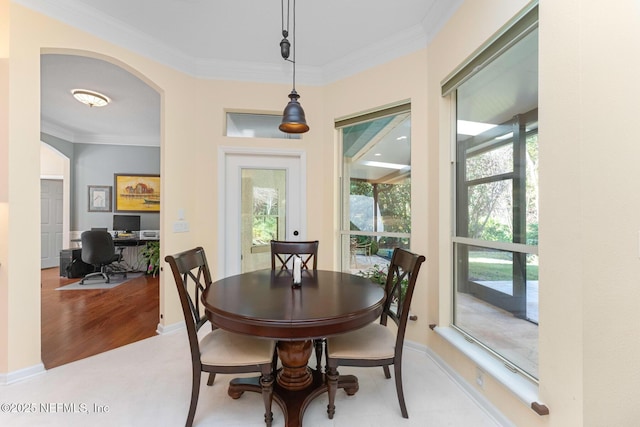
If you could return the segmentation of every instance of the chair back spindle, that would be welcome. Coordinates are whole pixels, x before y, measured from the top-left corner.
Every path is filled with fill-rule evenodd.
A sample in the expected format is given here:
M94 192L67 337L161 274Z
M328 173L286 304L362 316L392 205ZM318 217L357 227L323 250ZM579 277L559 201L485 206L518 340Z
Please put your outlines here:
M301 268L317 270L317 254L319 241L281 241L271 240L271 256L272 270L280 269L281 270L287 270L293 267L293 257L297 255L301 258Z
M383 312L380 319L380 324L387 325L387 320L390 319L395 323L398 328L396 343L402 348L412 298L416 282L420 268L425 259L424 255L418 255L399 248L395 248L390 263L385 286L385 291L387 296L383 308Z
M170 264L178 291L189 337L189 340L192 345L198 346L197 332L208 319L203 315L200 308L200 299L201 295L212 282L211 275L207 262L205 253L202 247L197 248L179 253L175 255L166 257L165 260Z

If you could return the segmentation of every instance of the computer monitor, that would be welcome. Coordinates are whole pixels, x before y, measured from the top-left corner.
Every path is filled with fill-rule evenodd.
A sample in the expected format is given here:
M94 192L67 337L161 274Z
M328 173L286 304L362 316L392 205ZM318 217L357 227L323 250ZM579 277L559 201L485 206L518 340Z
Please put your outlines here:
M140 231L140 222L141 218L140 215L113 215L113 231L121 232L130 233L134 231Z

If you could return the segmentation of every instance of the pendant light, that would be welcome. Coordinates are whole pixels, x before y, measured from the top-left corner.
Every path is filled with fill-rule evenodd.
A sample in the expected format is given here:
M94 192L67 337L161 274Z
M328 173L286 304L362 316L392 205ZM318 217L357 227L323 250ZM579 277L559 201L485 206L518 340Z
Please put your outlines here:
M295 0L293 0L293 30L292 43L288 42L289 12L289 6L290 0L287 0L286 23L286 28L285 25L284 0L281 0L282 24L282 32L283 38L280 44L282 57L293 64L293 83L291 92L288 96L290 100L284 110L282 121L279 128L282 132L298 134L307 132L310 129L306 122L305 114L301 104L297 101L300 97L295 88L295 32L296 28L295 15ZM291 44L293 44L293 56L292 60L288 60L291 48Z

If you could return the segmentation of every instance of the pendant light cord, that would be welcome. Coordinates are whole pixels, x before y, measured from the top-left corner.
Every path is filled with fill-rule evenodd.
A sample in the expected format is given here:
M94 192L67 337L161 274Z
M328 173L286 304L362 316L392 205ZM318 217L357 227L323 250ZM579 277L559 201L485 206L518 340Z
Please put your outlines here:
M281 48L281 54L285 60L293 64L293 79L292 92L295 92L296 70L296 45L295 41L296 23L296 0L287 0L286 17L285 16L285 8L284 6L285 0L281 0L281 19L283 39L280 44ZM293 2L293 17L291 42L289 42L287 38L289 35L289 26L291 19L291 2ZM289 59L289 49L292 48L292 59Z
M293 89L295 92L295 88L296 66L296 35L295 37L296 29L296 4L295 0L293 0L293 34L292 38L293 50L293 56L292 60L293 64Z
M282 26L283 36L285 31L288 33L289 27L289 0L287 0L287 9L286 28L285 26L285 22L284 1L286 0L282 0L281 3L281 19L282 23L281 28Z

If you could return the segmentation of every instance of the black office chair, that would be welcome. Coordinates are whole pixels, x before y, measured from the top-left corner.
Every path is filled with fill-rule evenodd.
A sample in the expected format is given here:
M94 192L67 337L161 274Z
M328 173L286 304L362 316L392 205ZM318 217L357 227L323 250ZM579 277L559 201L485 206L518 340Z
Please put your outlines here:
M110 276L113 274L122 274L125 279L127 276L126 270L119 268L113 268L111 264L122 261L122 252L116 252L113 239L107 231L97 230L91 230L81 233L81 245L82 243L81 257L83 262L93 265L95 269L100 270L86 275L79 283L84 284L87 279L98 277L103 277L106 283L110 283Z

